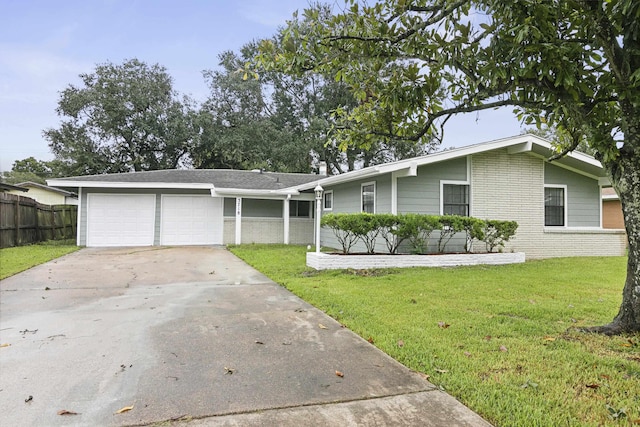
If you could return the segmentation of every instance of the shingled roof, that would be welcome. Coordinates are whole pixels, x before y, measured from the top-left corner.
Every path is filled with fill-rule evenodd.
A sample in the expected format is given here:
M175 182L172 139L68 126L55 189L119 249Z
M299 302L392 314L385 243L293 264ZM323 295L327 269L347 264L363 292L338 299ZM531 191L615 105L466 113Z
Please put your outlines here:
M312 182L324 177L312 174L281 173L223 169L175 169L171 170L163 170L83 176L56 179L56 185L64 187L63 183L66 181L75 185L85 182L118 183L141 184L141 186L152 183L190 184L211 184L216 188L221 189L225 188L255 190L278 190Z

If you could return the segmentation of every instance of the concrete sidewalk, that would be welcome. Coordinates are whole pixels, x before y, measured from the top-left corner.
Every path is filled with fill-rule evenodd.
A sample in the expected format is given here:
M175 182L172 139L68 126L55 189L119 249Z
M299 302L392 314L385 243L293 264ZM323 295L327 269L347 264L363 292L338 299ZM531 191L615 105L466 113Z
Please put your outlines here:
M147 425L171 420L171 424L190 426L324 425L489 426L476 414L341 325L253 269L222 248L203 247L166 248L85 249L0 282L0 343L10 345L0 348L0 403L3 425ZM63 408L79 415L57 415ZM130 406L134 409L118 414L119 409Z

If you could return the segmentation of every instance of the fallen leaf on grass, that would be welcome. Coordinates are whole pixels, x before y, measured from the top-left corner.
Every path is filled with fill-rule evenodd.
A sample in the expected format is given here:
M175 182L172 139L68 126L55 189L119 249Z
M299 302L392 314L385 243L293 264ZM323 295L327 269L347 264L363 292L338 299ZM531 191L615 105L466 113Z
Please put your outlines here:
M73 411L69 411L69 410L64 409L57 412L58 415L78 415L78 413Z
M547 336L545 338L544 336L544 341L547 341L552 342L556 340L556 338L555 337Z
M436 368L435 369L434 368L435 372L440 373L448 373L448 370Z
M370 336L367 341L372 344L374 343L374 339Z
M121 414L130 411L134 408L134 405L130 405L132 406L126 406L122 408L115 412L115 414Z
M398 347L402 347L404 346L404 342L403 340L399 340L397 343Z
M327 329L327 327L320 323L318 325L320 329Z
M438 327L445 329L449 327L450 325L445 322L441 321L439 322L438 323Z
M588 384L584 385L588 388L593 389L597 389L601 386L599 384L593 383L592 384Z
M605 380L610 380L610 376L606 374L600 374L600 376L599 374L600 378L607 379Z
M470 352L466 351L463 353L466 357L471 357L472 355Z
M342 378L343 376L344 378L344 374L340 371L336 370L335 373L335 375Z
M484 337L484 340L489 341L491 341L492 337L493 336L488 335Z
M508 352L508 350L506 346L502 345L499 348L500 351L503 352Z

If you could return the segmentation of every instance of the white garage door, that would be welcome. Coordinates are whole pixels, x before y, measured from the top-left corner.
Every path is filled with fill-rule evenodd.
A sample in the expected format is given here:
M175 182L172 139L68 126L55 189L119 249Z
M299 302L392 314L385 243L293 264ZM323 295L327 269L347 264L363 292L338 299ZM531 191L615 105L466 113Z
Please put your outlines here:
M155 195L88 194L87 203L87 246L149 246L154 244L155 206Z
M197 245L222 244L223 238L223 198L214 198L208 195L197 196L169 195L162 195L161 236L160 241L161 245Z

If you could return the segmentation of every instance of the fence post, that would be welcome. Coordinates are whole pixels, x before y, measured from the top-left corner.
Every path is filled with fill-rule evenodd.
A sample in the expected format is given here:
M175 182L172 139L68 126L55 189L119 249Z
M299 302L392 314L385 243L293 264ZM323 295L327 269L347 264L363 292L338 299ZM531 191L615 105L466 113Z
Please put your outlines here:
M19 198L14 202L15 206L14 215L15 237L15 245L17 246L19 245L20 231L20 202Z
M35 210L35 217L36 237L36 241L40 241L42 234L40 226L39 215L39 209L37 204L36 203Z

